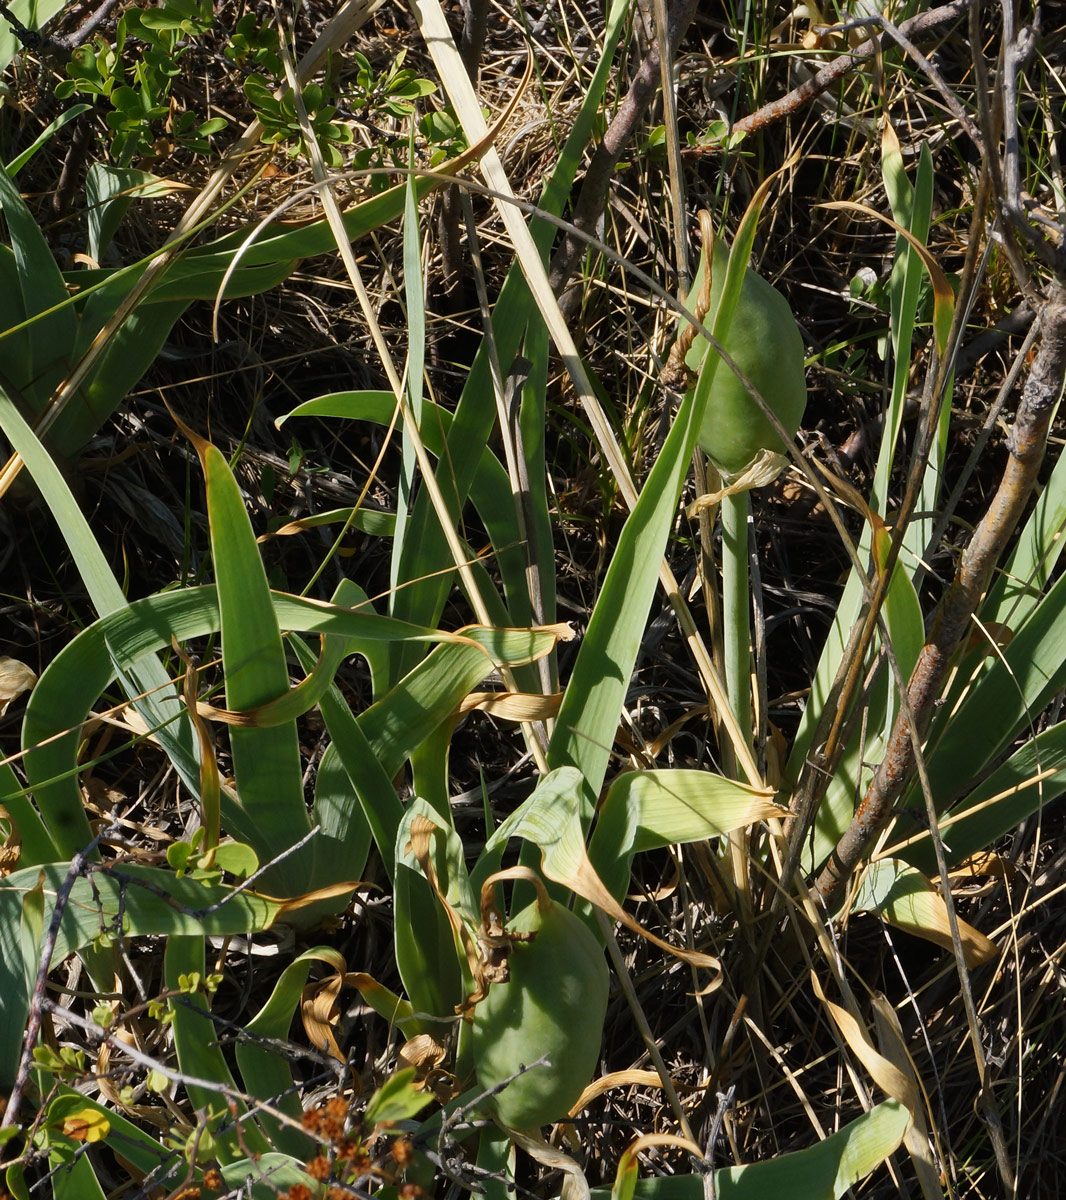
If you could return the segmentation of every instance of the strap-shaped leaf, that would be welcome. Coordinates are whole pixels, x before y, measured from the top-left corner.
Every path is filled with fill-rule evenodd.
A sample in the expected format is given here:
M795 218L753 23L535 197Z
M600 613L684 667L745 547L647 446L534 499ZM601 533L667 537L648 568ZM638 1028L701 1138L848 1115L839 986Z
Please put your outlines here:
M876 1169L900 1144L910 1119L907 1109L896 1101L887 1100L812 1147L780 1156L770 1161L720 1169L714 1172L717 1200L835 1200L839 1200L849 1189ZM634 1200L703 1200L706 1194L704 1177L697 1175L676 1175L638 1181L633 1192ZM610 1189L599 1188L592 1191L592 1200L610 1200Z

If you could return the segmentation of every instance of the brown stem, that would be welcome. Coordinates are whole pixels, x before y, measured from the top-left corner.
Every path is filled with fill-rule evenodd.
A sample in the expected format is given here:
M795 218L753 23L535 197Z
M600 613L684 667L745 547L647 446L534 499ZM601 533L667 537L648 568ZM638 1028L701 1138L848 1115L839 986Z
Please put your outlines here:
M887 32L881 36L870 38L852 50L831 61L811 78L785 96L766 105L736 122L732 128L732 133L751 133L778 122L798 111L827 90L838 80L859 64L893 45L895 39ZM949 4L919 14L901 24L898 31L907 38L915 38L952 21L963 15L975 0L951 0ZM720 144L716 141L682 151L688 156L716 151Z
M1031 496L1045 452L1049 424L1066 376L1066 285L1055 282L1041 316L1041 339L1008 441L1008 462L996 493L962 557L952 583L940 603L929 634L908 684L907 698L919 740L925 734L957 648L968 631L970 620L990 581L994 569ZM817 880L816 887L827 906L832 907L836 897L888 819L894 805L912 778L916 762L910 729L902 713L897 717L887 751L852 821Z
M591 161L583 181L572 219L574 225L581 231L594 234L604 211L615 169L634 131L646 112L658 88L660 76L660 56L658 44L652 46L638 70L628 93L619 107ZM558 296L572 274L581 255L586 250L586 242L569 234L553 258L548 279L553 290ZM672 0L666 13L670 56L674 54L696 11L698 0Z
M441 256L442 290L444 294L446 311L454 314L466 307L466 277L464 273L460 229L462 217L462 206L459 188L453 184L446 188L442 194L438 223L438 243ZM476 85L486 37L488 9L488 0L463 0L462 6L464 18L460 47L461 59L471 81Z

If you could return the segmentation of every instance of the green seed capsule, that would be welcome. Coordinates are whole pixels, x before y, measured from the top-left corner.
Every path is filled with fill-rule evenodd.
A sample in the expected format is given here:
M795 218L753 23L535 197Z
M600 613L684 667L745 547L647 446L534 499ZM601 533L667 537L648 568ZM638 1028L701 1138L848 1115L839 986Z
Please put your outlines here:
M530 1130L564 1117L591 1079L598 1063L610 981L602 947L578 916L555 902L542 912L534 902L510 923L518 931L537 930L534 941L514 944L510 957L510 980L493 984L473 1012L472 1047L478 1085L487 1091L546 1054L550 1063L523 1072L489 1102L497 1118L511 1129Z
M791 437L798 430L806 404L803 343L790 308L783 296L750 268L746 271L730 329L722 345L781 421ZM698 442L718 469L729 475L742 471L763 449L785 454L785 446L742 383L724 363L718 363ZM708 326L717 310L726 275L728 252L720 237L714 241L712 282ZM689 365L698 369L703 341L698 337L687 358Z

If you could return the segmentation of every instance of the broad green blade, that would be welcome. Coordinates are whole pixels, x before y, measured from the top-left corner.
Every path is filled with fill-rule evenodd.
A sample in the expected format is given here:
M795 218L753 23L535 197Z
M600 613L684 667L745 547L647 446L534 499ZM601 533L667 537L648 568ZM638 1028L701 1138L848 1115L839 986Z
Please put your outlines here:
M887 627L889 639L904 682L909 680L925 641L924 620L920 602L909 572L901 561L897 560L886 595L882 613ZM886 739L890 736L898 708L897 698L898 692L895 677L886 664L882 669L885 676L890 699L886 707L883 734Z
M1062 532L1066 524L1066 455L1060 455L1048 481L1035 501L1032 512L1003 570L993 584L980 612L982 621L1006 623L1012 630L1018 629L1041 599L1050 582L1053 569L1066 545Z
M278 1200L278 1196L285 1196L291 1188L298 1186L304 1188L314 1197L318 1184L303 1168L306 1164L287 1155L272 1150L249 1158L236 1159L222 1165L222 1173L227 1189L226 1195L241 1194L249 1196L249 1200Z
M868 1175L899 1147L910 1120L906 1108L893 1099L878 1105L817 1145L764 1162L716 1170L715 1181L718 1200L839 1200L849 1189ZM705 1180L699 1175L676 1175L637 1181L634 1200L704 1200ZM611 1189L597 1188L592 1191L592 1200L609 1200Z
M22 151L3 168L11 179L15 179L17 175L56 134L72 121L91 110L92 105L80 102L69 107L44 128L31 145ZM5 27L4 34L9 31Z
M9 836L15 832L21 844L20 856L30 863L42 862L57 856L54 841L28 794L9 765L3 764L0 768L0 802L5 814L4 827Z
M21 295L21 311L33 322L28 326L29 374L26 378L12 378L3 357L4 341L0 339L0 363L4 364L5 381L22 390L23 398L35 415L42 411L52 390L67 371L76 333L76 316L68 305L49 312L68 299L63 278L43 234L6 171L0 170L0 202L18 269L17 278Z
M940 819L939 828L949 866L957 866L973 855L992 845L1030 816L1061 800L1066 791L1066 722L1060 722L1031 739ZM897 823L892 840L906 839L898 851L898 856L927 874L935 874L938 868L930 835L918 831L905 815Z
M904 238L897 237L895 258L888 286L891 306L891 334L893 374L888 421L891 431L891 440L883 439L870 505L884 516L881 504L887 493L887 473L891 466L903 417L903 405L906 395L916 314L923 269L917 254ZM924 244L928 238L931 195L925 183L929 174L928 165L922 173L923 184L920 194L907 178L901 154L893 136L887 130L882 142L882 175L894 219Z
M54 1171L52 1187L53 1200L106 1200L105 1193L97 1178L90 1159L86 1154L81 1141L65 1137L59 1132L50 1131L48 1138L49 1151L48 1157Z
M426 330L420 232L414 186L415 178L412 174L406 180L403 231L403 261L408 343L406 377L407 403L416 429L421 430L423 422L423 378ZM399 584L405 532L414 489L416 469L416 452L411 430L405 426L401 430L401 463L396 506L396 529L390 565L390 613L393 607Z
M950 950L953 943L946 905L940 891L920 872L900 861L885 858L877 860L865 872L850 907L850 911L866 911L875 913L885 920L915 936L925 939ZM961 918L957 922L960 940L968 967L974 968L996 957L999 952L995 944Z
M226 460L217 447L193 435L205 476L212 552L218 598L227 708L238 711L255 709L289 694L289 677L283 643L262 560L242 496ZM232 727L229 732L237 795L248 820L261 834L256 847L263 862L287 850L311 829L304 796L299 741L294 720L268 729ZM308 847L272 869L265 889L288 897L307 891L307 866L313 853Z
M526 556L516 519L510 486L505 469L489 447L485 446L469 483L469 497L490 537L507 600L507 623L514 625L528 624L532 620L526 578ZM308 416L369 421L382 426L391 425L396 405L391 392L360 391L327 394L302 404L278 420L279 428L288 418ZM422 439L429 452L439 458L445 451L446 438L451 434L452 413L424 398L422 405L424 416L419 427ZM489 603L496 590L482 587L482 594ZM535 475L531 464L531 479L542 478ZM554 596L554 579L550 590Z
M314 858L313 879L317 887L327 887L333 884L359 880L364 874L372 837L371 830L356 790L335 744L331 743L322 756L316 774L312 821L321 828L314 842Z
M662 450L621 533L568 684L549 749L549 766L574 765L583 777L582 824L587 831L606 769L656 586L662 554L676 514L677 505L701 422L710 383L701 378L696 391L682 403Z
M453 1021L456 1007L472 987L466 962L443 907L434 894L412 851L411 824L416 817L427 818L437 830L430 842L431 857L438 884L452 909L471 931L480 925L479 904L466 871L464 845L453 830L429 804L417 796L407 808L397 836L394 882L396 962L408 996L416 1011Z
M61 456L76 456L125 400L157 357L172 329L188 306L184 301L143 305L130 315L114 335L87 379L48 431L46 438L48 446ZM86 350L115 310L109 294L100 293L87 303L78 330L77 358Z
M4 312L0 322L3 326L0 336L0 359L9 380L20 382L32 379L32 356L31 325L24 324L27 317L21 291L21 269L14 251L8 246L0 241L0 286L6 299ZM23 326L17 333L7 332L19 325Z
M343 524L376 537L393 537L395 527L395 514L384 510L360 507L326 510L300 518L275 531L272 536L285 536L306 529L310 529L332 524Z
M918 255L903 238L899 238L890 291L892 302L891 330L894 356L894 375L873 484L867 500L871 510L883 516L889 509L889 482L896 459L908 386L915 318L924 269ZM853 568L836 609L789 758L787 778L797 778L811 750L811 742L853 626L862 608L863 582ZM883 175L897 221L924 243L928 235L932 185L929 164L921 161L915 187L907 180L898 148L887 138L884 145ZM923 480L919 510L934 515L941 475L940 469L950 412L949 396ZM903 569L913 575L923 551L935 516L913 520L905 535L900 561ZM868 524L857 547L859 563L867 564L873 546ZM843 817L843 807L839 806L836 814L823 817L827 836Z
M621 900L629 886L632 858L636 853L669 845L704 841L763 820L787 817L787 812L745 785L708 771L685 770L631 771L614 779L601 806L588 848L589 859L614 898Z
M976 776L1023 731L1031 729L1033 720L1066 684L1066 576L1060 577L1014 638L988 666L961 705L934 723L927 755L930 783L939 808L947 808ZM914 793L910 803L922 804L919 794Z
M331 740L331 747L343 766L354 797L358 802L374 840L388 876L392 880L396 838L403 815L403 807L396 793L392 775L383 769L369 740L337 688L331 688L321 700L321 709Z
M279 904L250 890L237 892L187 876L179 879L169 870L124 863L121 867L96 867L89 876L75 880L58 929L54 958L58 962L70 954L89 947L119 920L122 926L110 931L128 936L165 936L195 933L206 935L246 935L268 929L280 912ZM63 862L21 869L0 880L0 909L5 929L11 920L17 921L26 896L43 880L45 923L51 920L56 896L67 876L70 864Z
M396 773L425 736L456 711L460 701L493 670L493 661L475 647L452 644L437 647L382 698L360 715L359 724L374 751L375 756L390 777ZM504 655L496 661L513 661L510 655Z
M829 782L812 830L805 844L801 861L806 872L813 872L824 863L851 822L856 805L866 791L876 765L883 757L898 709L898 688L887 662L882 662L878 675L864 697L865 719L859 723ZM908 680L925 640L923 616L911 577L902 561L897 560L885 599L883 614L903 678Z
M115 167L96 161L88 169L85 180L86 214L88 231L87 248L89 256L98 262L102 261L124 216L135 199L167 194L173 190L169 184L148 172L128 167Z
M116 663L133 663L146 654L169 648L171 636L184 641L218 632L220 624L216 588L201 587L147 597L88 627L55 657L30 695L23 726L24 745L36 747L25 755L26 776L48 828L36 831L43 850L51 846L44 836L62 837L69 856L91 839L76 778L80 727L94 703L116 676ZM432 664L402 683L368 712L366 736L374 742L374 754L381 753L397 772L431 712L441 721L496 662L519 663L548 652L555 641L552 632L470 629L463 635L468 641L449 643L463 655L426 660ZM278 593L270 593L278 624L286 629L351 639L356 643L384 643L405 638L431 642L455 636L411 626L380 615ZM223 822L231 834L255 847L261 862L268 856L261 830L245 810L222 792ZM184 710L168 680L171 702L163 719L172 720ZM41 862L60 856L44 854Z
M37 978L44 925L45 895L44 881L35 872L35 878L10 896L0 890L0 1086L8 1090L14 1081L22 1052L32 993ZM49 904L49 920L54 906Z
M492 388L487 348L481 347L463 389L438 474L441 491L449 502L460 506L468 498L471 481L495 422L495 406L484 403ZM416 503L405 545L405 560L401 575L406 585L397 600L394 614L409 620L437 620L450 586L450 574L437 575L452 565L427 496L422 495ZM612 62L626 23L629 0L615 0L610 9L604 35L603 51L557 163L542 192L538 206L552 215L560 215L565 205L599 114L599 107L611 75ZM516 355L528 322L541 323L519 264L514 263L493 308L493 336L500 362L507 368ZM555 227L533 219L530 229L536 246L545 259L555 236ZM393 677L400 677L414 661L413 651L396 657Z

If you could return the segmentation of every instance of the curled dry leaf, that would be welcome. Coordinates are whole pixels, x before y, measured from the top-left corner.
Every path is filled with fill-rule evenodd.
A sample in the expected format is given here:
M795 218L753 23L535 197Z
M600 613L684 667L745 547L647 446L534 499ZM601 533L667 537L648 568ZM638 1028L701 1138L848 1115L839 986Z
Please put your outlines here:
M468 694L459 705L459 713L479 710L499 718L520 722L534 721L550 719L557 715L563 696L562 691L549 695L509 692L476 691Z
M24 692L30 690L37 683L37 675L25 664L19 660L5 656L0 658L0 715L3 715L10 703Z

